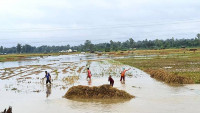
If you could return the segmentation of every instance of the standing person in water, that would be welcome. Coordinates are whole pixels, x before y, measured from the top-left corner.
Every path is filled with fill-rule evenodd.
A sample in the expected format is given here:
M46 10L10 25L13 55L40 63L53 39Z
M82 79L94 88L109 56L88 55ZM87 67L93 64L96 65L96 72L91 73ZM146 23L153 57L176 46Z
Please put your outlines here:
M46 70L45 72L46 84L50 83L51 85L51 76Z
M121 71L121 76L120 81L122 81L122 78L125 83L125 75L126 71L127 71L131 69L130 67L128 70L126 70L124 67L122 73Z
M92 77L91 72L89 69L90 68L87 68L87 80L89 78L91 81L91 75Z
M114 81L112 77L111 78L111 74L108 79L108 81L109 81L111 86L115 85L114 84Z

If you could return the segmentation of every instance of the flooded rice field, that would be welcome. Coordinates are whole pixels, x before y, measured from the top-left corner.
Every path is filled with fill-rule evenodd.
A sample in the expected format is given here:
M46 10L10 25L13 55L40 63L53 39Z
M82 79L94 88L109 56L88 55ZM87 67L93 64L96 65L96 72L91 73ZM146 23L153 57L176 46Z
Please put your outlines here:
M129 113L170 113L195 113L200 112L199 105L200 107L200 85L196 84L192 85L171 86L153 79L146 73L136 68L121 64L106 56L86 55L81 54L77 55L64 55L58 56L36 57L23 61L8 62L0 63L0 111L2 111L9 106L13 106L13 113L44 113L67 112L78 113L89 112L96 113L94 112ZM78 100L74 101L63 98L68 89L72 86L80 85L97 86L104 84L109 84L108 79L109 74L115 79L114 87L125 91L137 97L128 101L116 100ZM126 74L126 83L120 83L120 73L123 68L131 68ZM48 71L52 77L52 85L46 85L44 77L45 75L44 71ZM92 74L92 79L90 82L86 80L87 73L86 68L89 66Z

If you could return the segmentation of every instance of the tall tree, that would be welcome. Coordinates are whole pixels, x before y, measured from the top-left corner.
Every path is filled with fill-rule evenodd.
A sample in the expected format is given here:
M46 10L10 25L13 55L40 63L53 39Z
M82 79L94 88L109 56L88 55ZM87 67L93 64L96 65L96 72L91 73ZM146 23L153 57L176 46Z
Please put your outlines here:
M25 53L33 53L32 46L27 44L26 43L23 47L22 45L22 52ZM45 52L46 52L46 51L45 50ZM48 50L48 52L49 52L49 51Z
M105 52L110 52L110 45L111 44L107 43L105 48Z
M18 43L17 46L17 53L21 53L22 46L20 46L22 45Z
M70 49L70 45L68 44L66 48L69 49Z
M3 46L1 46L0 49L0 53L3 53Z
M90 44L90 48L89 46L90 52L94 52L95 50L95 45L94 44Z
M90 40L86 40L84 44L85 51L91 50L90 49L90 45L92 44Z
M134 48L134 41L131 37L129 40L130 46L130 48Z
M199 40L200 38L200 34L198 32L197 37Z
M198 32L197 36L198 40L198 46L200 46L200 34Z
M114 50L114 43L111 39L110 41L110 49L113 50Z

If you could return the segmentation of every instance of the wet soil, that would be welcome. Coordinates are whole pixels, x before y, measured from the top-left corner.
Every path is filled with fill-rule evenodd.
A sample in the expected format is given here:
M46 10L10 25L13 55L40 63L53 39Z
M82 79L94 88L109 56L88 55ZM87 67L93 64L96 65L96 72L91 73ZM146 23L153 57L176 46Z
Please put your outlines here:
M148 74L136 68L121 64L112 60L112 59L107 56L101 56L90 54L92 55L72 55L52 56L40 58L39 57L32 61L8 62L1 63L0 68L0 111L3 111L7 106L12 106L14 113L39 113L46 112L50 113L61 112L71 112L76 113L91 112L93 113L106 112L114 113L119 112L128 113L132 112L143 113L179 113L200 112L199 108L200 94L200 85L196 84L176 86L170 86L164 83L151 78ZM64 98L62 98L69 89L70 87L74 86L83 85L92 87L95 86L99 86L103 84L109 84L108 79L109 74L115 81L114 88L125 91L135 96L135 98L130 100L125 101L118 99L110 101L79 99L75 101ZM45 85L44 73L45 69L52 75L52 84ZM123 67L127 69L132 68L126 74L126 81L122 83L119 81L121 72ZM86 81L86 66L89 66L92 73L92 81Z

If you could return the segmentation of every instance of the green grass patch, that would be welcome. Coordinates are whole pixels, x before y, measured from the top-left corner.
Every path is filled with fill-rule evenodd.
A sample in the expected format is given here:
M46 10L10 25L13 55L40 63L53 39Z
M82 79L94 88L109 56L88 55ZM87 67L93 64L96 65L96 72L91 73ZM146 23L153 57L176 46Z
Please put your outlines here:
M196 53L192 52L186 52L184 53L180 51L182 50L161 50L163 51L157 50L151 50L144 52L144 50L140 50L142 51L137 51L137 53L141 53L136 57L134 56L130 58L116 59L115 60L127 65L133 66L140 69L145 71L146 70L150 69L151 70L159 70L161 69L166 71L167 73L191 79L196 83L200 83L200 53L198 50ZM142 55L150 55L150 51L154 56L150 56L142 57ZM154 54L156 53L157 55ZM142 54L143 53L145 54Z

